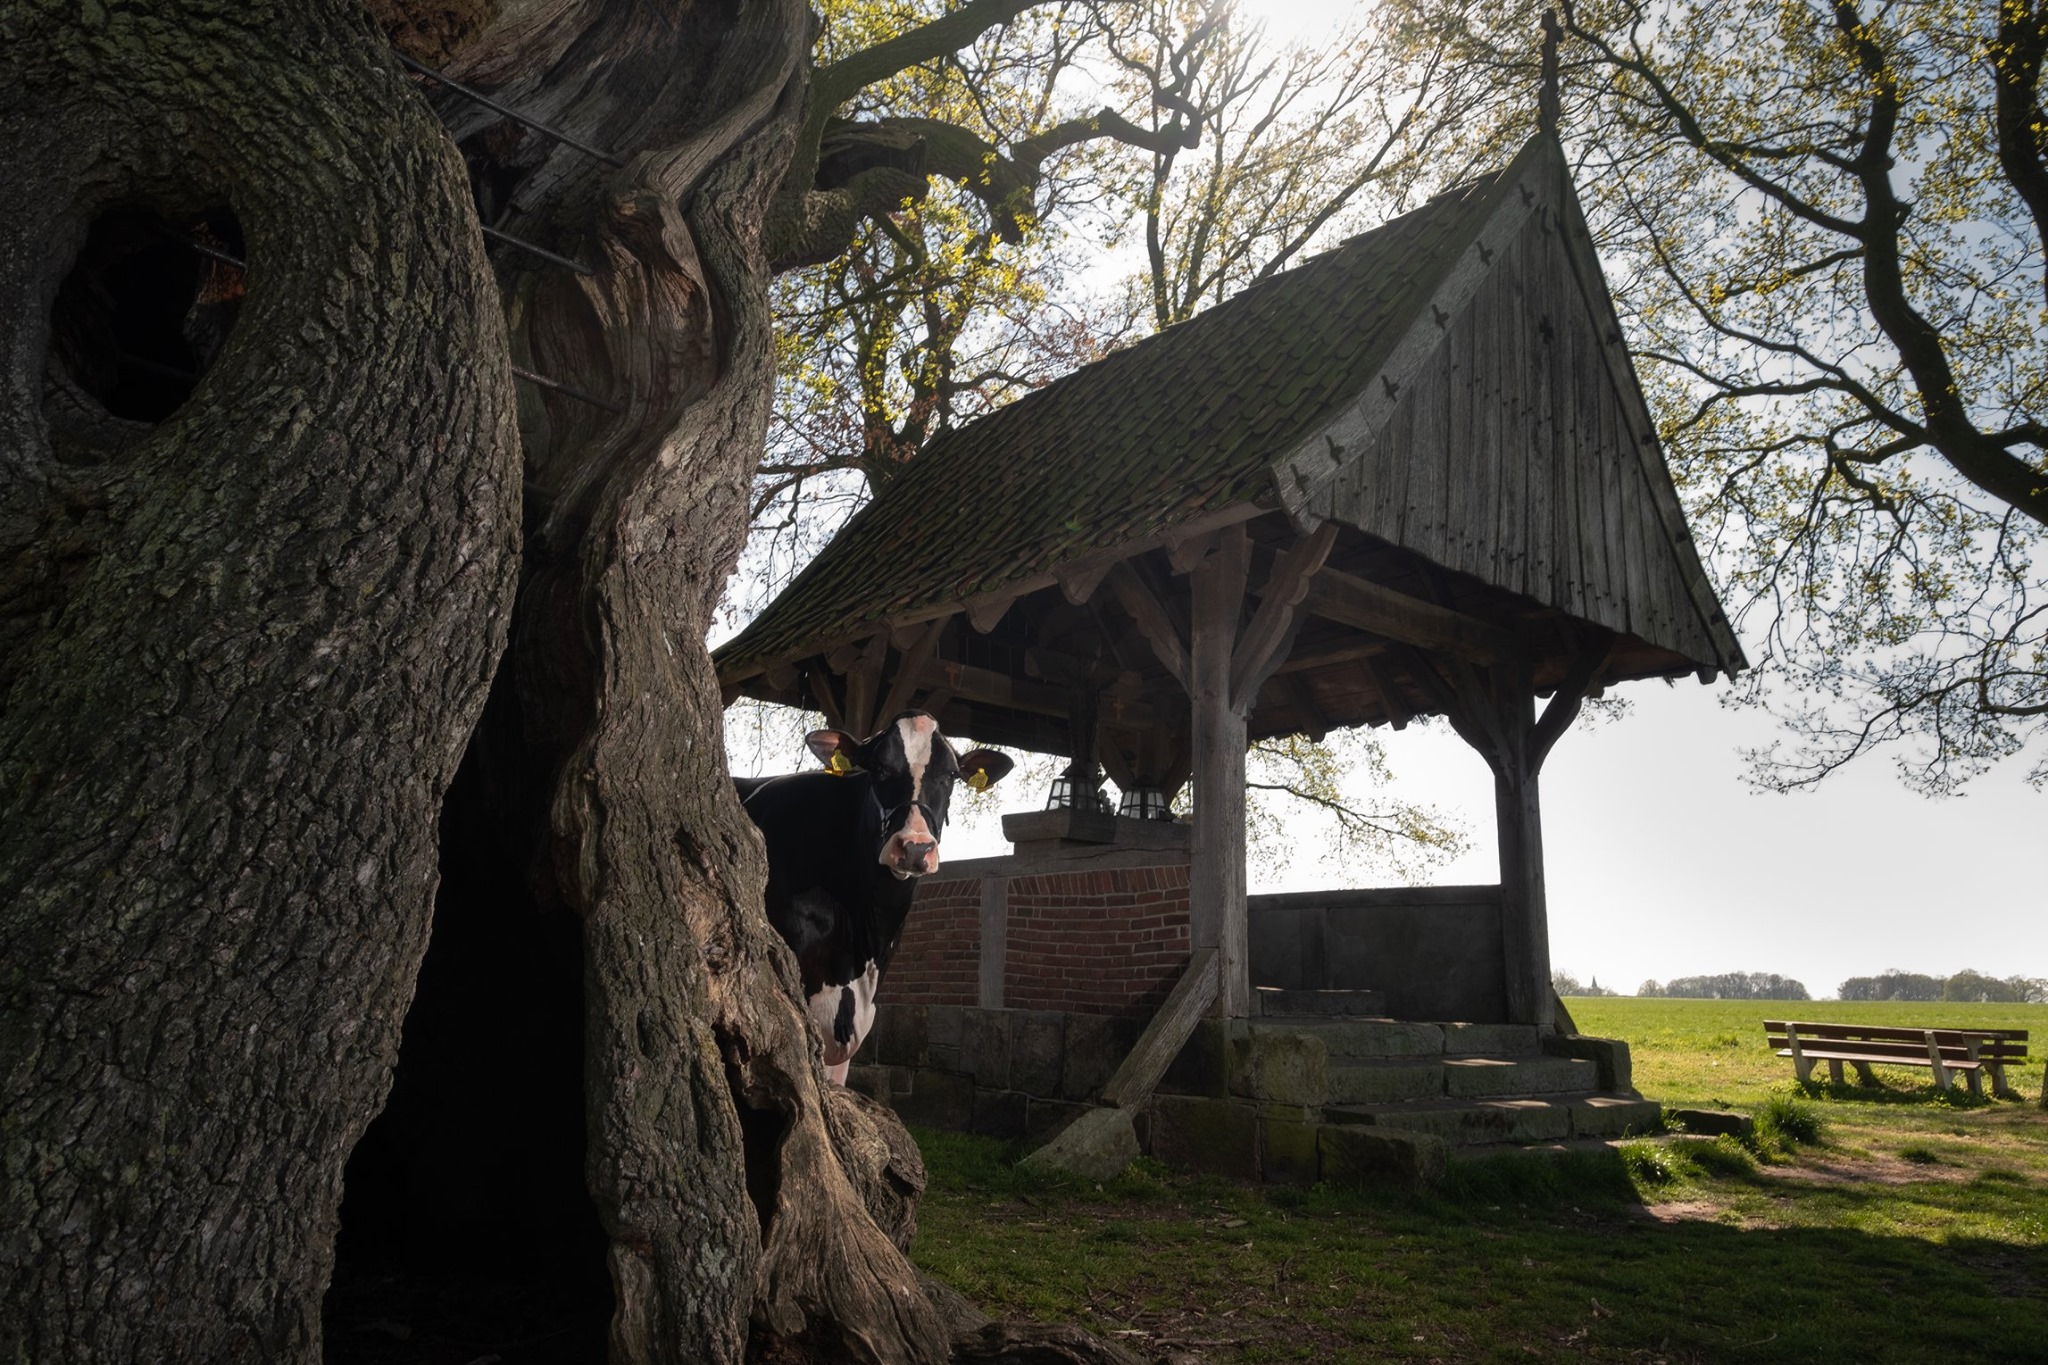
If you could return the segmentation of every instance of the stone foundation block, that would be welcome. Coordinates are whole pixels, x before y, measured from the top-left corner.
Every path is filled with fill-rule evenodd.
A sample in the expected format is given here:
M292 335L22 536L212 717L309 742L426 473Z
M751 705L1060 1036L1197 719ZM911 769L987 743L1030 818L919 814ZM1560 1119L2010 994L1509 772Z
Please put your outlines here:
M1329 1100L1326 1051L1320 1039L1301 1032L1257 1030L1231 1040L1228 1051L1230 1093L1246 1098L1319 1108Z
M1655 1101L1616 1096L1594 1096L1570 1105L1573 1135L1583 1137L1612 1137L1641 1135L1660 1131L1663 1127L1662 1106Z
M1242 1022L1211 1018L1200 1022L1163 1077L1160 1089L1177 1093L1221 1098L1230 1095L1230 1075L1229 1046L1234 1037L1242 1037L1246 1030Z
M1010 1090L1011 1044L1008 1012L974 1009L962 1011L960 1051L961 1069L973 1077L975 1084L985 1089Z
M1746 1142L1754 1138L1755 1128L1754 1119L1749 1115L1733 1111L1701 1109L1675 1109L1670 1112L1670 1119L1687 1133L1708 1136L1730 1135Z
M884 1105L891 1105L893 1089L889 1067L857 1064L850 1067L846 1081L847 1088L867 1096Z
M975 1088L972 1078L965 1075L928 1068L920 1068L913 1072L909 1092L896 1094L892 1099L892 1106L904 1122L929 1127L965 1131L974 1115Z
M1021 1092L1012 1090L992 1090L976 1088L970 1131L982 1135L1006 1138L1022 1137L1027 1129L1028 1096Z
M1171 1166L1251 1180L1259 1179L1257 1115L1251 1104L1194 1096L1157 1095L1148 1103L1150 1155Z
M878 1005L872 1030L864 1041L862 1051L868 1060L888 1065L917 1066L924 1064L927 1050L926 1029L927 1007L922 1005Z
M1010 1087L1034 1096L1054 1096L1060 1093L1067 1016L1058 1011L1014 1011L1010 1021Z
M1065 1017L1065 1047L1057 1094L1067 1101L1080 1101L1096 1097L1134 1045L1138 1030L1133 1021L1105 1015L1070 1014Z
M947 1006L933 1005L926 1008L926 1044L929 1049L945 1048L956 1049L960 1047L964 1009L960 1006Z
M1321 1178L1318 1135L1320 1124L1261 1114L1259 1118L1259 1151L1262 1176L1268 1182L1311 1185Z
M1541 1042L1545 1054L1583 1059L1595 1063L1598 1075L1598 1087L1603 1091L1619 1092L1632 1090L1632 1066L1630 1050L1626 1041L1573 1034L1545 1035Z
M1393 1181L1422 1187L1440 1180L1448 1164L1448 1147L1442 1140L1425 1134L1395 1133L1361 1127L1325 1124L1317 1129L1320 1178L1332 1184L1354 1187Z

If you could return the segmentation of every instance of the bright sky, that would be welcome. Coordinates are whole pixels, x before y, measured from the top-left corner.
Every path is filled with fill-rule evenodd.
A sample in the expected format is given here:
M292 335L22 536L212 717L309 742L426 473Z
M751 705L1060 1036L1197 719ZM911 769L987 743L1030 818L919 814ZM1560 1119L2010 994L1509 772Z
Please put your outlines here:
M1322 37L1351 15L1365 7L1359 0L1237 0L1236 9L1238 14L1264 25L1269 35L1280 43L1311 40Z
M1631 714L1617 720L1575 726L1554 749L1541 779L1553 963L1580 977L1629 994L1645 979L1730 971L1774 972L1801 980L1816 997L1833 996L1843 978L1896 968L1944 975L1967 966L2000 976L2048 976L2048 802L2021 780L2032 760L2024 753L1953 798L1934 802L1900 787L1885 756L1865 757L1806 794L1764 794L1746 784L1739 749L1776 738L1775 723L1757 714L1724 711L1712 689L1688 680L1668 687L1653 680L1614 690L1635 702ZM1400 797L1435 803L1460 817L1474 836L1469 853L1425 879L1436 885L1498 881L1490 777L1483 763L1444 725L1385 735ZM1279 878L1253 871L1253 892L1394 883L1384 876L1342 874L1304 858ZM951 859L1008 852L994 820L978 818L945 839ZM997 789L1007 810L1036 809L1045 799L1042 784Z

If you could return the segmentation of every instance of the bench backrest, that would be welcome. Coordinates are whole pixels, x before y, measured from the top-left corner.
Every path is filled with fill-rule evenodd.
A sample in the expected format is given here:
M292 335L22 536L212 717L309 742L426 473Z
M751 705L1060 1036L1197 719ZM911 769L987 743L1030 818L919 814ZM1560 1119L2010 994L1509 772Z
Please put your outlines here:
M2010 1064L2026 1061L2028 1030L1996 1029L1915 1028L1792 1021L1764 1021L1768 1047L1790 1048L1788 1029L1796 1030L1801 1046L1812 1045L1818 1050L1843 1050L1844 1043L1870 1055L1926 1063L1928 1034L1932 1034L1944 1060L1967 1061L1973 1042L1978 1060Z

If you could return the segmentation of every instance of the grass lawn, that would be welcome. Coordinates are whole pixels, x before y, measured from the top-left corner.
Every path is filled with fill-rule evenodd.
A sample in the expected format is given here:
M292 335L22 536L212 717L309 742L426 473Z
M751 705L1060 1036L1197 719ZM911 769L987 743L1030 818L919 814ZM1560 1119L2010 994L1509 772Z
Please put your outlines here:
M2048 1361L2048 1114L2032 1106L2043 1076L2038 1062L2016 1077L2031 1102L1949 1103L1936 1098L1924 1070L1883 1072L1884 1091L1820 1090L1804 1103L1826 1123L1821 1142L1758 1159L1727 1140L1455 1166L1445 1186L1426 1195L1257 1187L1171 1174L1147 1162L1106 1187L1062 1186L1016 1173L1009 1144L954 1134L919 1132L930 1171L915 1259L997 1314L1077 1321L1153 1360L1200 1361ZM1790 1067L1762 1046L1764 1017L1950 1022L2030 1028L2036 1048L2048 1042L2048 1006L1782 1005L1692 1001L1570 1000L1581 1029L1631 1041L1639 1089L1670 1104L1755 1109L1790 1091Z

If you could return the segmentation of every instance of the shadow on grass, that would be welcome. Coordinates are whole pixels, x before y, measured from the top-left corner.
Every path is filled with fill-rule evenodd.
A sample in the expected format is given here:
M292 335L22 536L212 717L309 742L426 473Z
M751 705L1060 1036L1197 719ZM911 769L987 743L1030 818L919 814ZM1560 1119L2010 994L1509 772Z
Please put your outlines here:
M1204 1361L1568 1360L1907 1362L2042 1359L2038 1325L2048 1305L2048 1191L2022 1177L1935 1188L1810 1184L1733 1170L1712 1183L1755 1204L1789 1198L1808 1208L1800 1226L1742 1224L1707 1201L1691 1217L1651 1216L1622 1153L1578 1153L1455 1164L1442 1184L1429 1192L1263 1187L1172 1173L1144 1161L1113 1182L1060 1184L1011 1170L1006 1143L920 1132L931 1174L915 1255L922 1264L995 1310L1082 1322L1159 1357L1192 1342ZM1853 1224L1913 1227L1922 1203L1929 1214L2021 1208L2015 1239L1864 1231Z
M1943 1091L1930 1084L1914 1087L1899 1087L1886 1084L1881 1080L1873 1084L1851 1081L1818 1080L1790 1083L1792 1089L1811 1098L1831 1101L1969 1109L1987 1108L2002 1101L1993 1098L1988 1092L1982 1097L1973 1096L1961 1089Z

